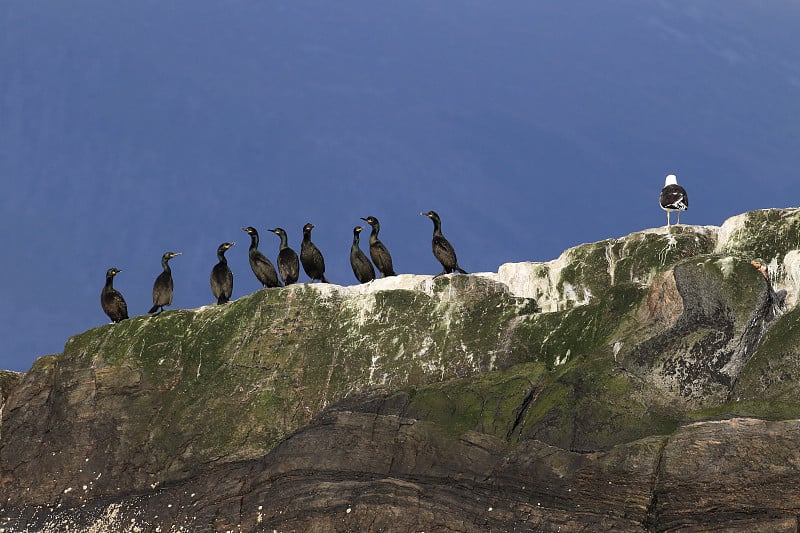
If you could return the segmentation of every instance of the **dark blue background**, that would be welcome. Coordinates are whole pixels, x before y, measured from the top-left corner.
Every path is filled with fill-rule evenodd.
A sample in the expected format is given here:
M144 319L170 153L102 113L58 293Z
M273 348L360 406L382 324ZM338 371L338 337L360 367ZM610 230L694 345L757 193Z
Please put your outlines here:
M755 208L797 206L800 187L796 173L800 138L800 3L784 1L502 1L169 1L45 0L0 3L0 171L4 294L0 302L0 368L26 370L38 355L60 352L68 336L107 322L98 302L105 271L112 265L124 270L116 279L133 315L144 313L151 305L151 289L164 250L182 251L173 262L176 308L193 308L213 302L207 280L219 242L237 241L228 254L235 277L234 299L259 287L247 265L247 224L262 230L262 250L274 258L279 240L264 229L282 225L298 250L303 223L314 222L314 240L325 255L329 280L343 285L355 282L347 259L353 228L362 216L377 215L398 273L434 274L441 269L430 252L431 223L418 212L437 210L465 270L494 271L504 262L551 260L567 247L665 224L665 216L656 203L666 173L676 173L692 199L684 223L720 225L727 217Z

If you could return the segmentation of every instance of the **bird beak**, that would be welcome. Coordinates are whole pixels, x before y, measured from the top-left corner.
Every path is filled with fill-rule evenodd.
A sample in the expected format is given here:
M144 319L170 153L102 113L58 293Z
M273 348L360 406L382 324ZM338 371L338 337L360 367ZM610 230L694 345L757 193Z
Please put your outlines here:
M366 222L368 222L368 219L363 217L360 217L360 219Z
M429 217L429 214L427 213L422 213L421 211L420 215L423 216Z
M246 232L249 230L245 227L242 227L241 229Z
M183 253L178 252L173 254L175 256L183 255L181 254Z

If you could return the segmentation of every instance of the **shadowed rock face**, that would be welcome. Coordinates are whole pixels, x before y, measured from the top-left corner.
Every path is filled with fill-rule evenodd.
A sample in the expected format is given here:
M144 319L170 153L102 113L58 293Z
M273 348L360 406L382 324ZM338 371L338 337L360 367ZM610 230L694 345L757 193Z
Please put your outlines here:
M406 275L352 287L300 285L256 293L225 306L173 311L97 328L69 339L62 354L40 358L26 375L0 372L0 530L51 530L294 531L513 531L633 531L710 528L744 531L797 531L799 492L800 346L797 303L799 210L764 210L733 217L720 228L683 226L573 247L553 262L502 265L498 273L436 278ZM775 312L774 290L787 290L786 308ZM769 281L749 263L756 257L770 266Z

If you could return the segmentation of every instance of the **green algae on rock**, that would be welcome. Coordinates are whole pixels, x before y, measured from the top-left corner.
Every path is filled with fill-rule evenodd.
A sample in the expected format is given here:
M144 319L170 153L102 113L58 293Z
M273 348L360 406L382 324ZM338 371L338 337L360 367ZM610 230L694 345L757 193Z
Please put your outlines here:
M674 480L692 480L680 458L695 449L712 458L724 452L718 443L733 443L745 456L764 430L764 446L785 445L784 435L796 435L800 406L797 293L800 286L799 209L757 211L731 218L721 228L680 225L572 247L552 262L503 264L497 274L430 276L401 275L351 287L305 284L256 292L226 305L167 311L93 329L69 339L62 354L40 358L26 375L1 374L0 489L6 497L0 516L21 518L0 524L35 530L71 513L73 530L102 522L165 530L312 529L322 531L390 524L408 529L457 526L462 530L604 527L624 531L659 530L683 523L708 525L703 515L673 502ZM702 470L687 503L703 496L717 524L754 524L738 515L730 490L715 490L713 471ZM773 525L788 521L782 510L800 508L791 494L769 493L748 516L769 517ZM776 470L767 448L759 449L763 467L748 463L745 483L762 483ZM793 456L782 453L781 479L800 478ZM749 264L756 257L769 265L769 280ZM785 420L785 424L731 419L732 415ZM775 289L788 291L783 310L772 299Z

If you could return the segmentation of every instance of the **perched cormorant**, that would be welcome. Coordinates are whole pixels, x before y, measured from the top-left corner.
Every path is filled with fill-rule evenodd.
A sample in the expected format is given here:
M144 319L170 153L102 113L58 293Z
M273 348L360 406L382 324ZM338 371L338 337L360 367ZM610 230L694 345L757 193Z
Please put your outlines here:
M371 225L371 232L369 240L369 247L370 255L376 267L381 273L382 277L392 276L396 275L393 269L392 259L388 250L382 242L377 238L380 230L380 224L377 218L370 216L360 218Z
M375 271L373 266L367 257L359 247L359 234L364 228L360 226L356 226L353 231L353 240L350 253L350 261L355 277L361 283L365 283L375 279Z
M288 240L287 235L284 229L279 227L267 230L274 233L280 237L280 244L279 253L277 259L278 269L281 277L285 285L289 285L295 283L299 276L299 261L297 253L288 246Z
M684 188L677 184L677 179L675 175L671 174L666 176L665 184L660 194L660 207L667 212L667 226L670 227L670 215L672 211L677 211L677 224L680 224L680 214L682 210L688 209L689 203L687 194Z
M300 259L304 270L312 281L319 280L325 283L329 283L324 274L325 268L324 259L321 253L311 240L311 232L315 225L308 223L303 226L303 238L301 246Z
M106 281L101 293L101 305L103 310L114 323L117 323L128 318L127 305L121 293L113 288L113 277L122 270L115 268L109 268L106 274Z
M278 287L282 286L275 268L270 260L262 253L258 249L259 239L259 235L256 229L252 227L246 227L242 230L249 234L251 238L251 242L249 250L249 261L251 268L257 279L261 282L263 287Z
M162 312L164 307L172 304L173 296L173 280L169 264L169 260L181 254L173 252L165 252L161 259L163 270L157 277L154 283L152 292L153 302L153 307L147 312L151 314L158 312Z
M459 267L455 251L452 245L446 239L443 235L441 229L441 220L438 214L432 210L426 213L419 213L423 216L426 216L432 220L434 227L432 242L432 250L434 255L444 268L443 272L439 273L435 277L457 271L463 274L468 273Z
M229 301L232 294L233 284L233 276L224 254L229 248L235 245L235 243L224 242L217 248L217 255L219 262L212 268L210 279L210 283L213 296L217 299L217 304L223 304Z

